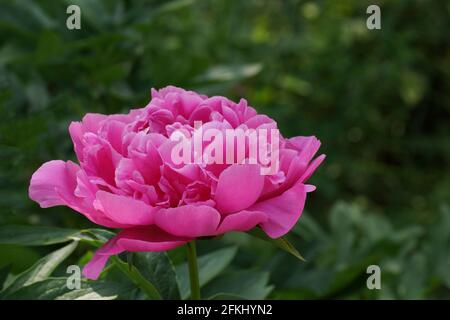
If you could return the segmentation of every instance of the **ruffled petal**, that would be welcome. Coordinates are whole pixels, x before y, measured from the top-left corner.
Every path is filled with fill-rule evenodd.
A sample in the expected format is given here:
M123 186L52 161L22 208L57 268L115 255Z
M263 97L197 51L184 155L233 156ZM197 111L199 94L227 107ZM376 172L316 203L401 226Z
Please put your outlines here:
M306 162L310 162L320 147L321 143L315 136L299 136L288 139L287 146L299 151L299 155L302 160Z
M82 122L72 122L69 127L69 132L72 139L74 145L74 149L77 155L78 160L81 162L83 161L83 153L84 143L83 138L85 133L92 132L96 134L104 120L108 117L107 115L92 113L88 113L83 117Z
M98 279L98 278L105 266L108 260L111 255L118 254L124 251L121 247L117 245L118 235L107 242L99 249L95 253L93 257L84 267L82 273L86 278L94 280Z
M96 195L97 199L100 203L105 215L115 222L125 225L133 226L153 224L154 214L157 209L147 204L142 201L131 198L132 197L118 195L103 191L98 191Z
M214 199L216 202L218 210L222 213L225 214L236 212L243 210L255 203L261 194L264 183L264 177L260 172L260 168L258 165L246 164L245 165L235 164L224 170L219 177Z
M218 211L210 206L202 205L195 206L193 205L187 205L174 208L162 209L155 213L155 224L167 232L176 236L187 237L197 237L214 235L220 222L220 215Z
M55 160L44 163L32 176L29 188L29 197L38 203L43 208L44 208L66 204L60 197L59 193L69 194L73 195L73 191L75 188L76 181L75 172L71 172L64 161L60 160Z
M279 196L258 203L247 209L250 211L258 211L266 213L268 217L268 221L261 224L262 229L272 238L277 238L282 236L288 232L297 222L303 210L306 198L306 188L302 183L298 183Z
M80 188L77 189L77 185L86 189L89 182L85 180L80 180L84 175L79 166L70 161L66 162L59 160L53 160L42 165L33 175L30 182L29 191L29 197L44 208L62 205L66 205L74 210L79 212L95 223L106 227L119 228L125 226L111 220L93 207L93 199L86 197L79 197L75 194L82 194Z
M192 240L192 238L184 237L179 237L168 233L154 225L149 226L126 229L119 233L118 245L125 250L132 252L155 252L171 250Z
M322 154L312 161L307 168L300 179L300 182L304 183L305 182L310 178L313 173L317 168L324 160L326 158L326 154Z
M232 231L240 231L244 232L249 230L262 223L266 222L268 219L267 213L256 211L247 211L245 210L240 212L226 216L220 225L217 231L217 234L221 234Z

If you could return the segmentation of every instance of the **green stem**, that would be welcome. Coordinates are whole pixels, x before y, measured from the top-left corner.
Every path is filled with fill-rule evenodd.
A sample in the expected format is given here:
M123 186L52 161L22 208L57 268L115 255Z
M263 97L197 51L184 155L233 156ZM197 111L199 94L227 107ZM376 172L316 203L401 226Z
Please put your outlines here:
M123 262L118 256L114 255L111 259L116 267L123 273L137 286L143 290L146 295L151 299L156 300L161 300L162 298L155 286L144 277L142 275L135 267L128 263ZM93 233L88 230L82 230L81 233L86 233L96 240L81 238L81 241L83 241L98 248L103 244L103 241L99 240L96 234Z
M133 283L144 291L147 296L151 299L156 300L161 300L162 298L158 291L153 284L143 277L139 271L133 266L129 267L131 266L121 260L117 256L113 256L112 259L114 263Z
M190 281L191 291L191 299L193 300L197 300L201 299L199 280L198 267L197 263L196 246L195 241L190 241L192 242L187 243L187 254L189 270Z

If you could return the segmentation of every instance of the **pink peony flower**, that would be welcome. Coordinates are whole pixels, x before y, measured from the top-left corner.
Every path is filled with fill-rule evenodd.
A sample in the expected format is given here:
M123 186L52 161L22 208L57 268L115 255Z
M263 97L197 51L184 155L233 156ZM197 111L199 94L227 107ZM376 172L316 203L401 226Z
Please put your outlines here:
M200 163L174 164L170 156L175 144L169 137L176 130L183 129L187 132L193 132L194 121L202 121L203 126L220 130L228 128L277 128L276 122L267 116L259 114L242 99L238 104L219 96L210 97L170 86L157 91L152 89L152 99L146 107L118 115L87 114L81 122L71 122L69 130L80 165L70 161L54 160L43 164L32 176L28 195L43 208L61 205L67 206L81 213L94 223L105 227L122 229L119 233L98 250L92 260L84 267L83 274L88 278L97 279L110 256L126 251L163 251L172 249L198 237L219 235L231 231L247 231L258 225L269 237L276 238L284 235L295 225L303 210L307 193L315 190L314 186L305 183L324 159L325 154L313 159L320 146L320 141L313 136L309 137L280 138L279 149L279 168L275 174L261 176L259 164L242 163L228 164L210 164Z

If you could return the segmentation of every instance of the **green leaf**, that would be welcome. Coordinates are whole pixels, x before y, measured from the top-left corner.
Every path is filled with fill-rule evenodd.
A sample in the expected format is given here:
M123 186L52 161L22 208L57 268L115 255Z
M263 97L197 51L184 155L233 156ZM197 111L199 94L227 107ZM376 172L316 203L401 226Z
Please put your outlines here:
M269 276L268 272L260 272L252 270L247 270L243 271L237 271L227 274L216 279L203 288L203 295L212 299L265 299L274 287L268 284Z
M66 279L53 279L49 278L42 281L36 282L32 284L18 289L8 294L2 295L1 298L4 299L16 300L17 299L42 299L49 300L53 299L58 296L64 294L68 289L66 285Z
M6 244L0 244L0 266L7 265L11 265L11 273L18 274L22 272L27 269L40 259L42 256L38 254L38 252L32 248L18 245Z
M19 4L20 4L20 8L26 11L29 15L30 19L32 19L38 22L40 26L41 26L45 28L50 28L54 27L56 23L42 8L38 3L26 1L27 0L19 0L21 1L16 1L18 5Z
M28 286L34 283L44 280L49 277L59 264L67 258L74 250L77 246L78 242L74 241L68 245L58 250L53 252L39 260L34 265L17 276L8 287L7 287L1 292L0 297L4 297L7 296L23 287Z
M218 293L209 297L208 300L245 300L247 299L243 297L238 294L224 293Z
M157 14L166 13L177 10L184 9L188 6L194 4L195 0L175 0L166 3L160 6L155 10L154 10Z
M203 74L194 79L200 82L214 82L237 81L243 79L252 77L259 73L262 69L262 65L258 63L252 63L254 64L232 65L221 65L215 66L209 69Z
M200 287L204 286L212 280L217 276L230 264L237 252L237 247L228 247L199 257L198 259L199 277ZM190 287L188 266L186 262L176 267L177 274L180 282L181 297L186 300L190 295Z
M0 291L2 290L3 286L7 279L10 271L11 267L10 265L6 265L0 268Z
M74 236L74 240L78 240L83 241L87 243L96 247L98 247L109 240L110 239L116 235L112 232L104 229L86 229L80 231Z
M121 271L138 287L143 291L148 298L155 300L161 300L162 298L161 294L159 293L154 284L149 281L141 274L137 268L124 262L117 256L113 256L111 259L116 267Z
M79 233L79 230L50 227L24 226L17 226L14 225L10 226L4 226L0 227L0 244L11 244L29 246L33 246L48 245L62 243L72 240L75 235Z
M174 266L165 252L141 252L139 253L133 253L133 259L132 257L133 264L140 272L145 279L154 284L163 299L171 299L173 300L180 299L180 292L178 284L177 277Z
M131 291L135 287L127 284L120 283L116 283L109 281L94 281L96 282L82 283L82 284L80 289L72 290L62 295L57 297L56 300L109 300L116 299L119 295Z
M273 239L266 235L261 229L257 227L247 232L250 235L271 243L285 251L291 254L297 258L303 261L305 261L305 260L295 247L286 239L283 237Z
M49 278L44 280L22 288L7 297L7 299L46 300L109 300L116 299L118 295L133 289L133 287L129 285L112 282L98 281L92 282L82 281L80 285L80 289L74 289L72 290L67 287L67 278Z

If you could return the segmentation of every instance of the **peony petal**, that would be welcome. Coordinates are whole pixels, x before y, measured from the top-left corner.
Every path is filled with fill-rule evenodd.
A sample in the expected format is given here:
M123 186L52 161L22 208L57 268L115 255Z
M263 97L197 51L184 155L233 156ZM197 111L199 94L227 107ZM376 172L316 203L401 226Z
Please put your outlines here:
M304 183L305 182L310 178L313 173L317 168L324 160L327 157L325 156L327 155L323 154L319 156L311 162L303 174L299 181Z
M113 228L119 228L124 226L111 220L93 207L92 199L88 197L79 197L75 194L77 189L77 178L82 177L84 173L79 166L69 161L65 162L60 160L53 160L42 165L33 175L30 182L29 191L29 197L33 200L39 203L41 207L45 208L54 206L65 205L81 213L94 223ZM89 183L83 180L79 182ZM87 188L86 185L81 187Z
M128 155L130 159L132 159L136 167L145 179L146 183L150 185L156 184L160 177L160 167L162 164L162 160L157 147L160 142L160 135L150 135L140 131L133 139L128 147Z
M32 176L29 188L29 197L33 200L39 203L42 208L52 207L53 206L64 205L65 203L58 194L58 191L63 193L72 194L76 183L75 177L72 177L70 173L67 169L66 162L59 160L55 160L44 163Z
M102 125L104 120L108 119L110 116L102 114L96 113L88 113L83 117L82 122L82 124L85 132L91 132L95 133L99 130Z
M120 154L123 154L124 150L123 151L123 146L122 139L125 127L125 123L116 120L112 120L105 123L105 125L102 129L103 133L104 134L108 141L114 149L116 151Z
M88 113L83 117L82 122L72 122L69 127L69 132L73 142L75 151L78 159L81 163L83 160L83 152L84 144L83 140L84 134L89 132L93 133L97 133L100 128L103 121L109 117L102 114Z
M259 224L266 222L268 218L267 214L263 212L253 211L247 211L245 210L240 212L226 216L220 225L217 231L217 234L221 234L232 231L243 231L241 232L247 231L253 228Z
M231 124L232 127L235 128L239 126L239 119L235 111L226 105L226 103L222 103L221 110L222 108L222 114L227 122Z
M264 176L260 174L260 169L259 165L245 164L246 165L234 164L223 171L219 177L217 188L215 192L215 200L219 211L224 214L240 211L247 208L256 202L261 194L264 183Z
M306 198L306 188L302 183L298 183L279 196L258 203L247 209L250 211L260 211L266 213L268 217L268 221L261 224L262 229L272 238L277 238L282 236L288 232L297 222L303 210Z
M256 129L257 128L264 124L267 124L276 125L275 121L269 117L265 115L256 115L246 121L245 124L250 128Z
M186 205L181 207L162 209L155 213L155 224L161 228L171 234L183 237L190 237L209 236L214 235L220 222L220 215L218 211L211 207L203 205L193 206L195 205Z
M139 200L134 199L130 197L118 195L103 191L98 191L95 196L99 201L103 209L103 211L107 217L116 222L121 224L131 226L147 225L153 223L154 214L157 209Z
M118 245L126 251L137 252L155 252L171 250L192 240L191 238L179 237L168 233L154 225L150 225L152 226L129 228L119 233Z
M210 107L208 106L199 106L193 111L189 117L189 121L192 125L194 122L195 121L201 121L204 123L208 122L210 120L210 116L212 111Z
M90 145L84 148L83 153L84 162L82 164L83 169L90 175L100 178L113 187L115 187L115 173L116 165L120 161L120 157L116 159L117 155L111 150L113 150L109 143L101 140L95 141L97 138L96 136L90 136L94 141L89 141Z
M289 139L288 140L287 146L299 151L299 156L303 161L307 162L311 161L311 160L321 146L321 142L314 136L309 136L305 137L303 136L294 137Z
M84 132L82 124L79 122L72 122L69 126L69 133L71 137L74 146L74 150L76 154L79 161L82 162L83 160L83 138Z
M96 280L99 276L104 268L108 260L111 255L118 254L124 251L121 247L117 245L117 241L118 237L116 236L107 242L99 249L95 252L94 256L84 267L82 272L85 277L92 280Z
M105 266L110 256L106 255L101 255L95 254L93 258L85 265L82 272L83 276L89 279L93 280L97 280Z
M289 150L282 150L288 152L282 152L281 159L281 168L285 175L285 179L283 183L276 188L268 189L271 192L266 192L262 198L263 200L273 197L277 196L281 194L295 185L300 177L307 167L308 163L301 159L297 152L287 149ZM294 155L290 152L294 152Z

